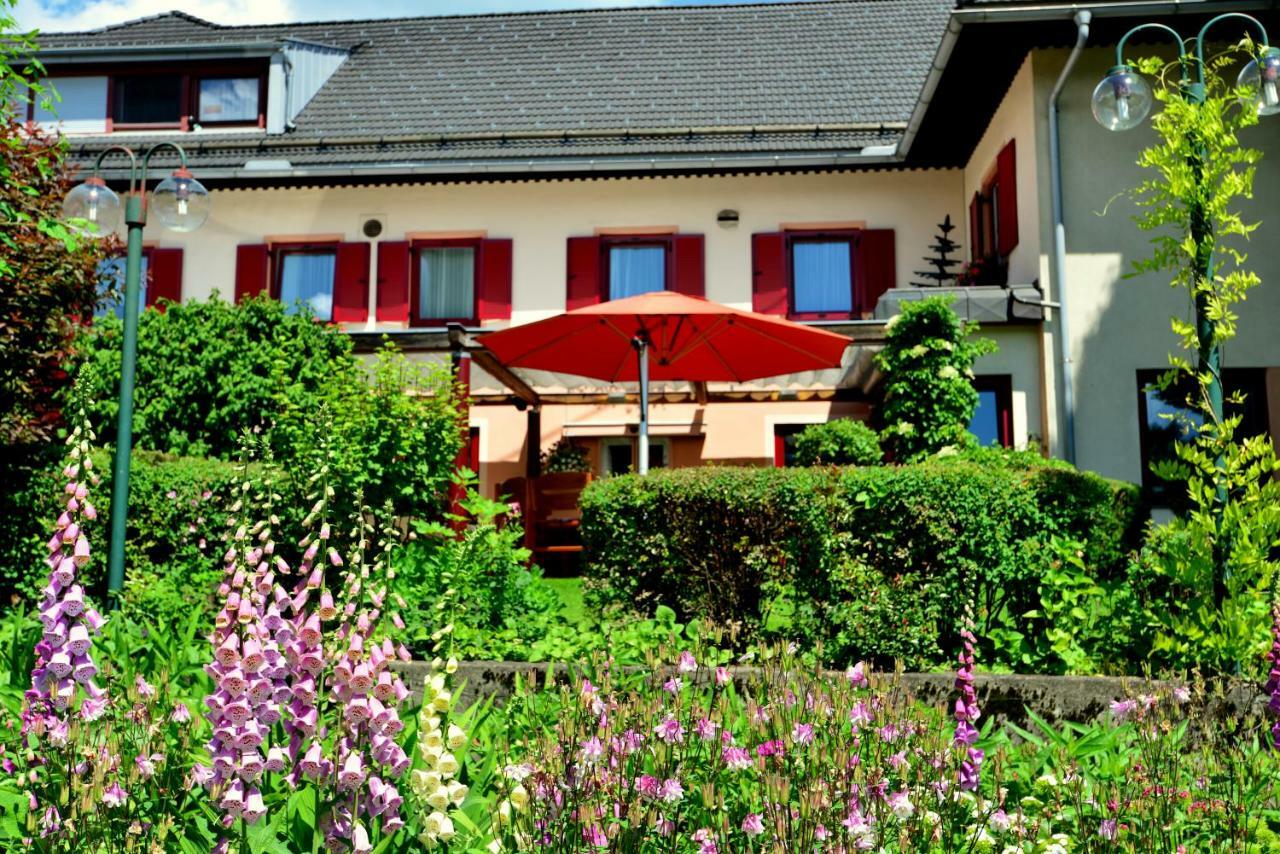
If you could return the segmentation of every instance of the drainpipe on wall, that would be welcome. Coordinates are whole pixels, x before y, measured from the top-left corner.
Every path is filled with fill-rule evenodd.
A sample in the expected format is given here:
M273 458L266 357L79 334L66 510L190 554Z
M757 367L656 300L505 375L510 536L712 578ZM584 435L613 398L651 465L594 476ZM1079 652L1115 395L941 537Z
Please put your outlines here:
M1062 179L1058 101L1067 80L1088 40L1092 12L1082 9L1073 16L1077 27L1077 40L1052 90L1048 105L1049 145L1053 229L1052 242L1052 281L1059 305L1058 318L1058 343L1060 354L1063 393L1064 455L1068 462L1076 463L1075 430L1075 410L1071 346L1067 306L1065 229L1062 194Z

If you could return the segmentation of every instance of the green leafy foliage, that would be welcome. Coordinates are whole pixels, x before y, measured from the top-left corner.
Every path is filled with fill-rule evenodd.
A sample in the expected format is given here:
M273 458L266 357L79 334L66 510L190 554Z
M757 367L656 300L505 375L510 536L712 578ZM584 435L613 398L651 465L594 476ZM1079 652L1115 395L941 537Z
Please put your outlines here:
M3 140L0 144L0 287L0 441L7 445L48 442L61 422L60 397L70 380L80 347L77 336L99 302L97 264L117 243L113 240L102 242L78 239L59 220L62 199L73 185L61 142L36 128L29 128L6 108L0 118ZM15 45L6 37L0 40L0 99L12 91L13 72L5 59ZM0 31L8 31L7 3L0 5ZM5 476L6 464L0 463L0 478Z
M671 470L594 482L583 495L583 537L588 551L587 594L589 605L650 613L659 603L739 632L739 644L759 639L776 595L792 589L794 601L788 629L812 643L823 642L826 659L841 664L854 659L904 657L910 667L942 662L954 647L960 610L970 599L978 603L981 635L1012 620L1017 631L1032 632L1026 613L1040 606L1039 580L1055 558L1050 546L1055 535L1073 537L1082 543L1082 560L1094 578L1123 576L1126 554L1136 541L1140 511L1136 489L1024 454L984 450L898 467L807 469L716 468ZM1004 647L993 663L1012 667L1021 661Z
M463 439L463 420L458 395L446 366L414 364L388 342L367 362L352 354L350 339L332 326L321 324L304 312L290 313L280 302L261 297L234 305L215 299L167 305L164 311L149 309L140 317L134 425L135 447L164 453L230 460L237 456L245 430L265 435L273 463L288 473L314 470L322 441L332 454L324 459L332 470L337 498L336 512L344 516L356 510L355 496L362 493L369 506L381 507L389 501L397 515L438 518L447 481ZM96 323L89 341L91 366L86 392L97 404L95 422L104 425L105 440L111 440L117 411L122 323L112 316ZM285 506L303 505L306 486L286 478L280 485Z
M1257 652L1266 647L1268 613L1275 596L1276 550L1280 545L1280 465L1269 436L1236 440L1242 417L1224 415L1221 387L1221 347L1237 334L1237 307L1261 279L1245 267L1247 256L1240 247L1259 227L1242 219L1236 205L1251 197L1260 151L1240 145L1240 133L1258 122L1250 91L1227 83L1228 67L1243 56L1257 56L1261 48L1247 40L1209 61L1203 69L1204 97L1188 97L1181 82L1188 57L1171 65L1149 58L1138 65L1144 73L1161 77L1155 94L1162 107L1151 123L1161 142L1145 150L1138 163L1152 174L1129 193L1139 208L1138 227L1152 233L1152 255L1135 263L1132 275L1168 273L1172 287L1185 291L1195 311L1194 321L1178 316L1170 321L1183 353L1170 355L1170 368L1155 385L1165 392L1190 380L1186 406L1197 418L1182 415L1193 441L1175 445L1176 458L1152 466L1158 477L1187 485L1187 512L1167 526L1153 528L1130 573L1139 600L1135 642L1146 644L1159 664L1220 670L1254 669Z
M242 431L267 428L291 412L304 412L314 419L319 412L324 389L357 383L361 375L348 338L303 312L289 313L280 302L262 297L231 305L215 297L209 300L168 305L164 311L149 309L140 316L133 431L136 448L183 455L235 459ZM113 442L118 403L123 325L119 318L106 317L96 321L87 342L92 371L86 392L96 405L94 419L104 442ZM284 445L275 448L281 457Z
M437 520L443 511L443 498L465 435L466 417L448 366L441 363L423 365L411 361L395 346L386 342L373 356L371 361L326 377L317 390L318 401L298 400L286 394L277 422L268 434L278 465L288 472L309 471L323 457L334 478L339 514L358 510L352 498L361 493L368 507L390 506L394 515Z
M126 546L126 608L156 620L183 622L193 610L210 615L213 591L220 571L218 561L221 550L222 511L236 481L234 465L217 460L186 458L141 451L133 454L130 485L130 513ZM4 546L1 584L10 595L34 596L46 583L45 544L65 497L59 462L30 473L20 493L6 497L6 512L0 516L0 541ZM96 549L82 575L92 593L100 597L105 592L106 562L106 532L110 530L112 459L106 451L95 452L91 460L103 479L93 498L99 513L102 548Z
M590 471L590 464L587 451L583 446L568 437L563 437L541 456L540 465L542 473L547 474L567 472L585 472Z
M1269 436L1254 437L1238 443L1231 438L1239 419L1233 417L1189 446L1179 449L1179 462L1173 465L1185 467L1191 508L1185 515L1162 526L1153 526L1130 571L1141 605L1138 640L1151 650L1153 661L1169 667L1230 671L1242 666L1249 673L1261 666L1258 657L1268 646L1271 601L1277 580L1276 548L1280 547L1280 469ZM1228 487L1227 501L1220 504L1216 490L1220 484Z
M973 338L978 326L959 319L951 307L949 297L933 297L903 304L901 313L888 323L885 348L876 356L877 364L885 374L881 439L899 463L916 460L949 448L963 448L974 443L967 429L979 400L973 385L973 366L979 357L996 351L994 341Z
M808 426L796 437L795 452L797 465L808 466L831 464L867 466L879 464L883 457L878 437L875 432L863 422L850 419L837 419Z
M447 516L444 522L416 521L414 538L396 557L396 589L407 605L401 611L405 624L403 635L411 650L420 655L429 649L434 634L453 622L453 641L460 654L471 657L494 650L488 634L552 615L560 605L557 595L542 583L539 573L528 566L530 554L521 544L524 534L517 523L500 521L508 506L480 495L474 488L474 477L462 479L466 494L458 504L465 516ZM455 603L448 611L439 607L442 601Z

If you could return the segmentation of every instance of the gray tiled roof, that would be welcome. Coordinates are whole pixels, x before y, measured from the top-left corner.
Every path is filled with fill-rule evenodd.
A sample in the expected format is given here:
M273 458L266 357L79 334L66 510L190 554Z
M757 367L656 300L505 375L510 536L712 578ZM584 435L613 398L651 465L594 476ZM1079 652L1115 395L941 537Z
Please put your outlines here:
M811 2L435 17L229 27L174 12L89 32L43 34L42 47L55 49L245 43L290 38L347 48L352 54L301 112L286 139L268 137L261 153L254 144L217 148L242 137L202 132L197 139L207 144L196 163L243 163L246 156L288 159L291 163L386 162L425 156L436 159L578 156L686 152L846 151L893 142L911 114L953 0L824 0ZM503 139L502 134L601 132L589 139ZM627 135L627 130L701 129L686 137ZM395 137L395 144L343 146L343 138ZM73 149L102 140L74 139ZM440 145L437 136L464 137Z

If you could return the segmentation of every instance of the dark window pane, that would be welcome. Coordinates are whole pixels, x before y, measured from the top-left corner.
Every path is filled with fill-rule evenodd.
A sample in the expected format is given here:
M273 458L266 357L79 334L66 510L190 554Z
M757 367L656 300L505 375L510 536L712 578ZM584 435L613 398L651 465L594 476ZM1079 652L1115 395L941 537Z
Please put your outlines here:
M852 311L852 291L850 257L850 242L843 240L829 241L805 241L792 243L792 255L794 294L794 310L798 313L846 313Z
M1150 469L1152 462L1176 459L1175 445L1194 441L1205 416L1188 404L1189 394L1197 390L1194 381L1183 380L1163 391L1148 387L1159 379L1161 371L1138 371L1142 408L1140 421L1143 479L1157 496L1181 499L1181 491L1175 487L1171 496L1169 484L1153 474ZM1266 434L1269 428L1265 374L1265 369L1241 368L1223 370L1223 383L1226 396L1244 394L1243 404L1228 403L1225 408L1227 416L1239 415L1243 418L1234 438L1238 440Z
M114 77L114 102L113 117L116 122L124 124L179 123L181 116L181 96L182 78L177 75L150 75Z
M976 436L981 446L1001 446L1001 433L1000 428L1001 416L998 392L992 390L978 390L978 404L968 428L969 432Z
M661 245L622 245L609 248L609 300L665 290L666 248Z
M607 455L607 473L614 474L624 474L630 471L632 467L631 443L610 443L605 445L605 451Z
M650 442L649 447L649 466L651 469L656 468L662 468L667 466L666 453L666 446L661 443Z

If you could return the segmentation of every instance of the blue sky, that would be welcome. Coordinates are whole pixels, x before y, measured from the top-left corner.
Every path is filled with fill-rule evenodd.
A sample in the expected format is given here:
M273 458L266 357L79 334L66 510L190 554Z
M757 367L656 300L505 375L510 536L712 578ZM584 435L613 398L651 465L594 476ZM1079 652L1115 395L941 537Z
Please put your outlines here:
M705 5L748 0L381 0L377 3L354 4L347 0L18 0L16 14L21 26L46 30L76 30L93 28L176 9L217 23L230 24L266 23L301 20L326 20L361 17L392 17L416 15L451 14L669 5Z

